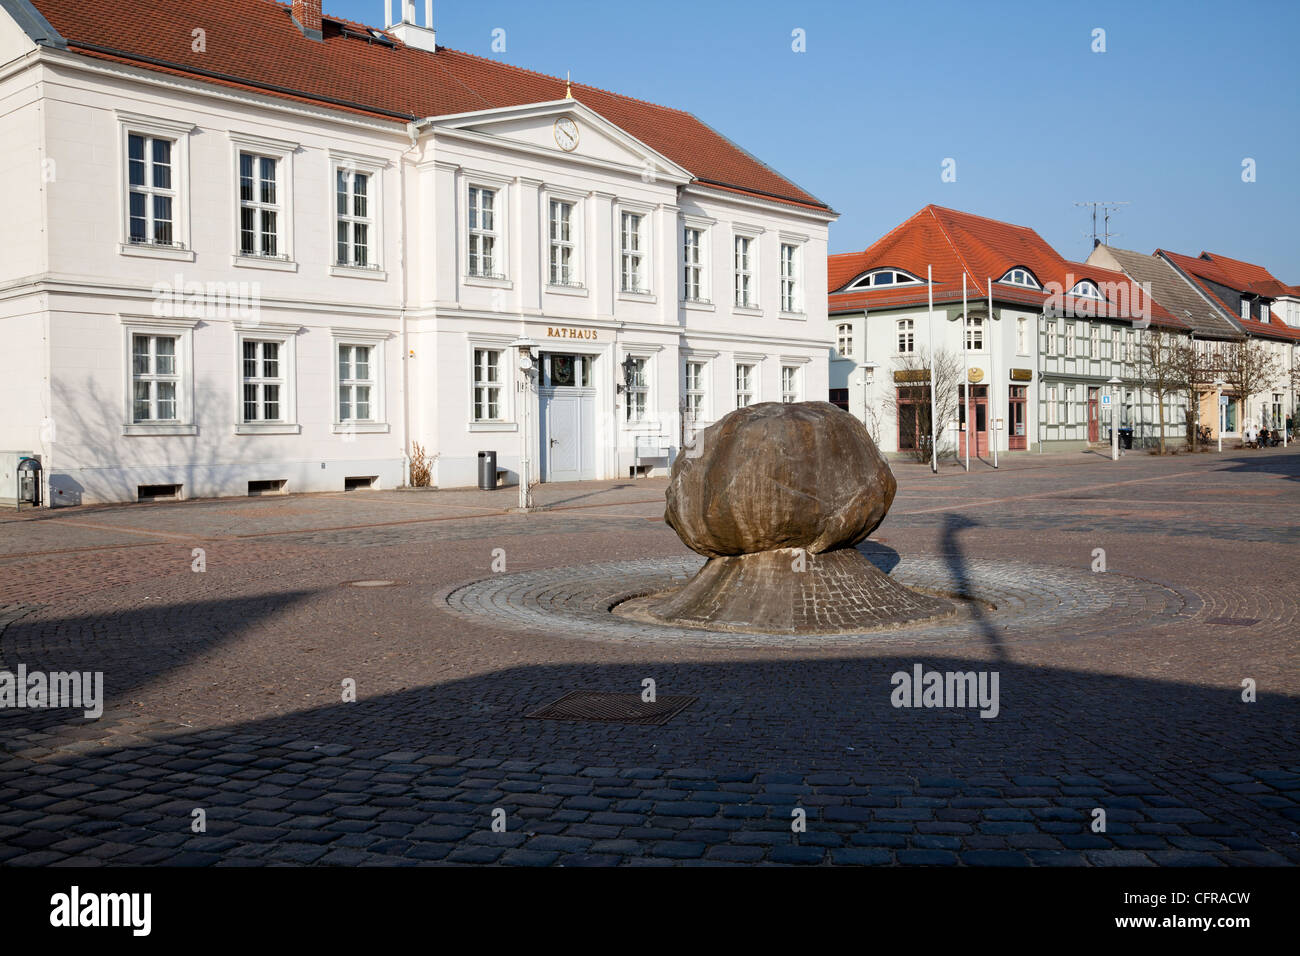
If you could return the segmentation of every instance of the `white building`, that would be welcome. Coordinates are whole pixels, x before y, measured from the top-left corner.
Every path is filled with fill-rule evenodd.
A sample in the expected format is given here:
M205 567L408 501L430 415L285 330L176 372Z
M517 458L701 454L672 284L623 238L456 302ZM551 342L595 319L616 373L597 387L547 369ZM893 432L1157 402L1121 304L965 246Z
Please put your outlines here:
M10 204L0 240L0 383L7 413L0 425L0 447L40 454L52 504L133 500L156 494L190 497L401 486L417 443L433 458L433 483L446 487L474 484L478 451L490 450L516 478L527 430L534 481L610 478L669 464L692 420L706 425L742 403L823 398L827 393L826 249L831 209L687 114L439 47L407 2L386 32L320 15L318 0L103 0L0 0L0 160ZM541 388L521 392L518 340L535 341Z
M883 452L927 459L931 434L936 434L939 454L954 454L973 459L1024 451L1073 450L1108 441L1112 407L1116 427L1131 427L1138 442L1158 440L1159 412L1138 367L1145 328L1175 330L1185 327L1124 274L1098 264L1067 262L1032 229L930 204L863 251L828 257L828 319L838 347L830 369L831 399L864 420ZM1165 437L1183 434L1183 413L1177 397L1169 397L1165 409ZM937 429L930 428L930 354L938 355L936 382Z

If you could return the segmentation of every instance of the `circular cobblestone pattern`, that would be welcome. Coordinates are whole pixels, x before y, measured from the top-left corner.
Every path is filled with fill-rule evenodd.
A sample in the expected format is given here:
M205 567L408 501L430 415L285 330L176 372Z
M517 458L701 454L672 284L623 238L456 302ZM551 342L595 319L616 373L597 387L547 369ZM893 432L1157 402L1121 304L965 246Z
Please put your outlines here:
M614 562L500 575L478 580L439 594L436 601L453 611L515 629L545 632L548 636L612 642L709 646L813 647L941 645L957 647L972 644L1074 640L1159 626L1171 626L1195 617L1204 604L1195 594L1141 578L1109 572L1093 573L1004 561L938 555L910 558L893 568L894 555L867 554L872 561L907 587L959 600L956 616L853 633L805 635L724 632L661 624L649 616L645 607L665 591L682 586L704 563L699 556Z

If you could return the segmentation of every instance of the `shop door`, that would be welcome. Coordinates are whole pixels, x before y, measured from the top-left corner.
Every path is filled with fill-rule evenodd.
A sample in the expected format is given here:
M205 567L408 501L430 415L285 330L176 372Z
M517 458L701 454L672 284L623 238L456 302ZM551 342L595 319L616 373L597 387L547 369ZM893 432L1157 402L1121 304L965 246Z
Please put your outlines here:
M1089 443L1097 443L1099 439L1099 388L1091 385L1088 389L1087 415L1088 439Z
M1009 450L1026 450L1028 446L1027 439L1027 415L1026 386L1010 386L1008 399L1009 427L1008 446Z
M987 386L971 386L969 398L970 411L974 419L973 440L970 446L970 456L975 457L985 457L988 453L988 409ZM959 455L964 457L967 452L967 440L971 432L967 422L967 413L968 399L966 393L966 386L962 386L960 397L959 420L961 427L959 446Z

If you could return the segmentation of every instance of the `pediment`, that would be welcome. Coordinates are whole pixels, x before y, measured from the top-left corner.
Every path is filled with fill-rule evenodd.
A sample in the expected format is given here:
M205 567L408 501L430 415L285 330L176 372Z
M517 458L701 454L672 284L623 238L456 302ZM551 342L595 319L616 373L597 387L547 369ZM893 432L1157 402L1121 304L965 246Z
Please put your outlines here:
M577 100L561 100L544 103L490 110L435 119L432 124L435 129L457 130L500 141L505 145L515 145L536 153L553 154L558 160L565 157L643 172L650 169L659 178L671 181L689 182L692 177L689 172L629 134ZM576 145L565 134L566 130L576 134Z

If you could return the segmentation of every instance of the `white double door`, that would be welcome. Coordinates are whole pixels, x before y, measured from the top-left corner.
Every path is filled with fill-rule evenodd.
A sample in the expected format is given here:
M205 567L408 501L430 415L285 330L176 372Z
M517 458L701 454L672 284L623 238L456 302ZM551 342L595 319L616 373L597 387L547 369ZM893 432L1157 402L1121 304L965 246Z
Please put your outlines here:
M558 381L591 381L581 368L572 378L566 374L552 374L552 368L559 372L562 362L571 357L544 355L543 360L543 383L539 390L541 479L546 482L592 480L596 478L595 417L595 389L589 386L546 384Z

